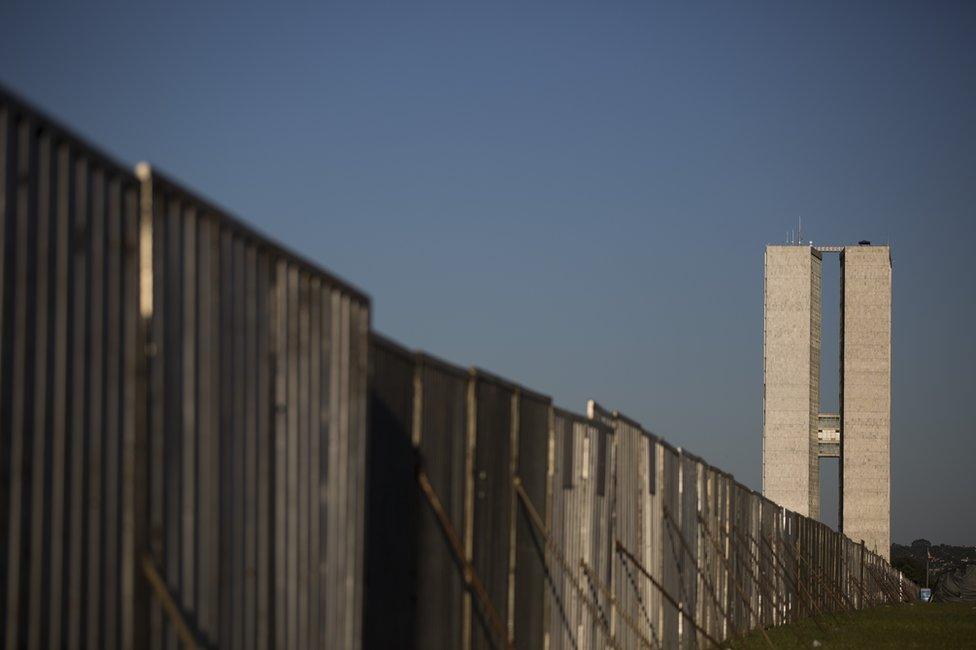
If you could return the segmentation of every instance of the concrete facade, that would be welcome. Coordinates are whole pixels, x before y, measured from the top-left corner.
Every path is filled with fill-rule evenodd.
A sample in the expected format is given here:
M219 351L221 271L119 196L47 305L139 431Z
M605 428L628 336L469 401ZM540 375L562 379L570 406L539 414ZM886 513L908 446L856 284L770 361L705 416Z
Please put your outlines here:
M764 308L764 370L763 491L765 496L804 516L819 517L819 472L818 443L819 389L821 337L821 254L810 246L767 246L765 257Z
M867 548L888 559L890 551L890 426L891 316L891 266L890 249L886 246L848 246L841 254L841 313L842 331L841 354L841 504L840 519L842 532L855 540L864 539Z
M851 538L864 541L868 549L888 559L890 551L890 405L891 331L891 260L889 247L868 245L818 247L798 245L772 245L766 247L764 289L764 376L763 489L765 496L798 513L820 519L820 457L840 457L840 530ZM821 347L822 259L822 252L841 253L840 416L819 413Z

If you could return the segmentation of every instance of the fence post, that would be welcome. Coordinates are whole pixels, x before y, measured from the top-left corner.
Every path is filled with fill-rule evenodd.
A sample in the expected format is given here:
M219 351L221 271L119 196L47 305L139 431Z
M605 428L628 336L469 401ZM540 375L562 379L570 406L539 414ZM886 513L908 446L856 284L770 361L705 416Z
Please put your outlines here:
M862 601L865 596L864 581L864 564L865 548L865 544L864 540L861 540L860 545L859 577L859 581L861 586L862 596ZM862 602L861 607L864 608L864 603Z

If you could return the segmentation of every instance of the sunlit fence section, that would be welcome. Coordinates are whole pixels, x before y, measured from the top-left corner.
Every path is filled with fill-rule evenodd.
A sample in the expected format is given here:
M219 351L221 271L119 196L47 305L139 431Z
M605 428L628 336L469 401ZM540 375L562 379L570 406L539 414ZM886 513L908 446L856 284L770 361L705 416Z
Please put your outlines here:
M916 600L917 589L877 555L822 524L779 507L698 456L673 446L634 420L591 401L584 416L552 406L551 399L479 369L462 370L374 334L371 345L369 542L366 620L367 647L386 647L393 638L412 648L691 648L715 646L744 633L810 617L825 626L842 613L877 604ZM437 580L404 579L435 565ZM429 431L435 432L437 444L430 444Z

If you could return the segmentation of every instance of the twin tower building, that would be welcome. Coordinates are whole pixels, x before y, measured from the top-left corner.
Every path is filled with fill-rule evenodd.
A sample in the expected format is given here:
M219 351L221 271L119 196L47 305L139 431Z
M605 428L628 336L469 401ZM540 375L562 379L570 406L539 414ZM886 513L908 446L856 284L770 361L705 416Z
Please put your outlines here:
M890 547L890 402L891 334L891 260L889 247L863 243L852 246L771 245L766 247L764 293L764 389L763 490L765 496L797 513L820 519L820 457L839 457L839 523L841 531L853 540L863 540L867 548L888 559ZM820 380L822 325L822 266L825 255L840 255L840 352L839 413L820 412Z

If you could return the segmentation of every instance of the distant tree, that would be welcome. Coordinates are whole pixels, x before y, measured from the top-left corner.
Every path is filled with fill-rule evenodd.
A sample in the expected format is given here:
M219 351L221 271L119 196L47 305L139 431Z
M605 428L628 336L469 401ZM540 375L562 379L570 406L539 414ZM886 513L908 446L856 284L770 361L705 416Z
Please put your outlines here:
M902 557L913 557L913 551L910 546L902 545L896 543L892 543L891 546L890 556L893 560Z
M931 542L923 538L921 538L913 541L910 546L915 553L923 552L932 546Z
M925 572L924 563L914 558L906 557L901 557L892 560L892 566L902 572L904 576L920 587L924 586L925 580Z

